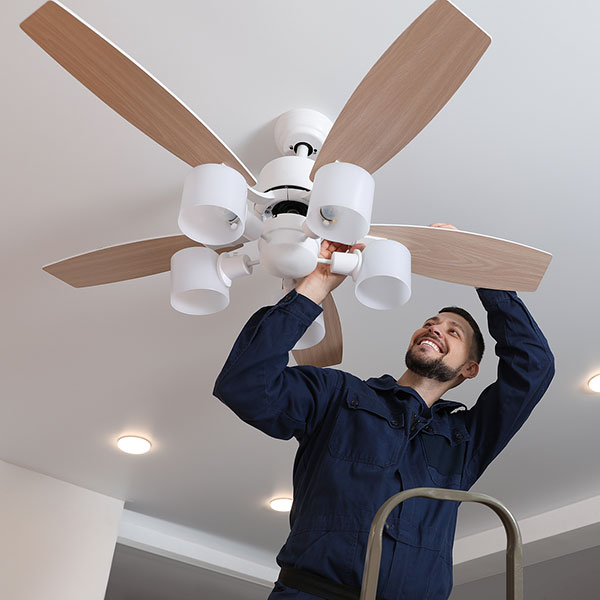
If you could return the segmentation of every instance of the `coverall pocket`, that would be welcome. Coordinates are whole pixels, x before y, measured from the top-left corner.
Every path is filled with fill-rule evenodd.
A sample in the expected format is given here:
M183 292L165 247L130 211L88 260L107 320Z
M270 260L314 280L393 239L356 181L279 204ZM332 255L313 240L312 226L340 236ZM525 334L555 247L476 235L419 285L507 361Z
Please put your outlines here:
M429 549L397 542L393 555L393 558L388 580L381 591L383 597L390 598L402 598L402 600L447 600L450 594L452 586L452 571L446 562L441 558L439 550Z
M398 462L401 440L400 430L404 425L403 414L396 415L382 402L369 397L354 395L349 395L339 409L329 442L329 452L333 457L343 460L368 464L380 467L387 467Z
M424 433L419 436L420 438L428 473L435 487L454 489L459 488L462 476L466 449L466 441L454 445L443 435L428 434Z

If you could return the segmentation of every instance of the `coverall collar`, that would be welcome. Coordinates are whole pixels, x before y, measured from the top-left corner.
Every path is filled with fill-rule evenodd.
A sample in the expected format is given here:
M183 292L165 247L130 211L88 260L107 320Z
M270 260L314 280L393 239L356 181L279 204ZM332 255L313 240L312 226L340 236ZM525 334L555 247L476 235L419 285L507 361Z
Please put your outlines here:
M387 391L402 392L416 399L419 403L426 404L418 392L410 387L397 385L397 380L391 375L385 374L377 378L368 378L365 382L368 386L377 391ZM431 406L432 413L445 409L450 412L459 408L466 408L466 405L458 402L448 400L440 399Z

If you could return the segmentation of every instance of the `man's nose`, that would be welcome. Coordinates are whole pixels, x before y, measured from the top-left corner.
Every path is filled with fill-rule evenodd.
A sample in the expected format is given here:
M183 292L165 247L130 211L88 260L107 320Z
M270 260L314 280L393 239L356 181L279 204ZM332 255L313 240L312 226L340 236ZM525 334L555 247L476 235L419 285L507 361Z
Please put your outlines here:
M429 332L439 338L443 337L442 336L441 331L439 327L435 325L430 325L428 329L429 329Z

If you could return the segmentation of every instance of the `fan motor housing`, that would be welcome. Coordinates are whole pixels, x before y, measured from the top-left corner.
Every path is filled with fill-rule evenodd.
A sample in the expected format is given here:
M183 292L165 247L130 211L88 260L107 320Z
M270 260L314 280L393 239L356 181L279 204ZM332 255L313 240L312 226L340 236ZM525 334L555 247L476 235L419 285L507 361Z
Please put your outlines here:
M274 159L265 165L258 176L257 189L263 192L272 192L278 200L283 199L296 200L305 198L312 189L312 182L309 176L315 162L307 157L295 156L284 156Z

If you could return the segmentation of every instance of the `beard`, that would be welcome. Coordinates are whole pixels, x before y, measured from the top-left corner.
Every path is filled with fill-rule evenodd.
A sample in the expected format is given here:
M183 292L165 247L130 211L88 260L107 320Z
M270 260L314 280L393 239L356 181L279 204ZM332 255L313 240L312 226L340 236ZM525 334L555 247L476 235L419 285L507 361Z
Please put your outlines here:
M419 356L416 352L412 352L412 348L407 351L405 358L405 362L408 369L420 376L442 382L446 382L451 381L457 377L464 365L462 365L455 370L442 362L443 356L435 359L426 359L425 357Z

